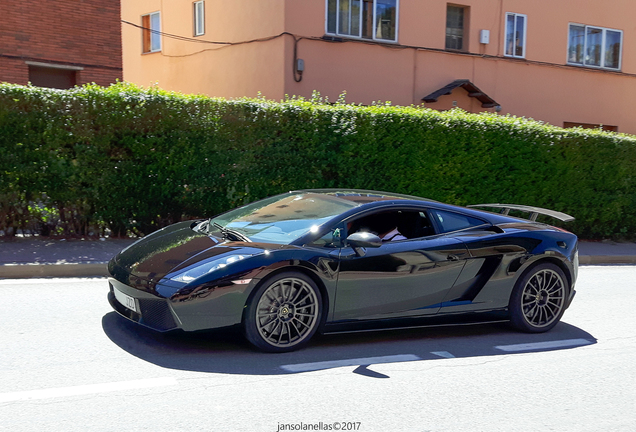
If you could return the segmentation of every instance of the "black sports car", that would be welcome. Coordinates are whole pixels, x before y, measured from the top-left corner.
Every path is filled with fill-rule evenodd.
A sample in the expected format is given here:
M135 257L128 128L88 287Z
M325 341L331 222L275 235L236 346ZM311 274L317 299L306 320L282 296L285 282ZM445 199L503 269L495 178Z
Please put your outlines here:
M539 213L568 221L571 216L545 209L513 205L487 204L479 206L500 209L495 213L454 206L407 195L360 190L298 190L261 200L209 219L177 223L144 237L115 256L109 263L110 304L120 315L157 331L193 331L241 325L246 338L259 349L275 352L290 351L306 344L316 332L324 333L453 323L507 321L521 331L543 333L556 325L573 298L578 265L577 236L562 229L536 222ZM511 210L531 213L530 220L508 216Z

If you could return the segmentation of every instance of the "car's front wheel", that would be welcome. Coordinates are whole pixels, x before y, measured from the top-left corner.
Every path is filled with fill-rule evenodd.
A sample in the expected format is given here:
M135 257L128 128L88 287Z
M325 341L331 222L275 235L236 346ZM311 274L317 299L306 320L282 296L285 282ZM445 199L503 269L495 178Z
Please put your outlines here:
M322 300L320 292L313 280L300 272L286 272L275 276L261 285L257 290L246 308L243 325L246 338L259 349L270 352L285 352L294 350L307 343L316 331L319 325L322 308Z
M569 290L566 276L559 267L551 263L542 263L532 268L518 280L513 290L510 300L509 307L511 323L514 327L522 331L536 333L548 331L556 325L564 313L567 295Z

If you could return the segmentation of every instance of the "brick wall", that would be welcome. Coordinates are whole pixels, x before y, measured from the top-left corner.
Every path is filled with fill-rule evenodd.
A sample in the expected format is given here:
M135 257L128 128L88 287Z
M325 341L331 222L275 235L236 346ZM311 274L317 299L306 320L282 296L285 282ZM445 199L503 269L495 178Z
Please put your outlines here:
M25 85L28 81L28 61L83 67L77 74L78 84L93 82L104 86L122 79L122 61L120 7L120 0L6 0L0 0L0 80Z

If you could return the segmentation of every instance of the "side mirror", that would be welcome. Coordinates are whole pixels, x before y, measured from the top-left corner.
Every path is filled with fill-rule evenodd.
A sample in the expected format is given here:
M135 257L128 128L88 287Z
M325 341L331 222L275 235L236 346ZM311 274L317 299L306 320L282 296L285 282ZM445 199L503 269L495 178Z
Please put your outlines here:
M366 232L356 232L347 237L347 244L353 247L354 249L359 248L376 248L382 246L382 240L376 235L372 233Z

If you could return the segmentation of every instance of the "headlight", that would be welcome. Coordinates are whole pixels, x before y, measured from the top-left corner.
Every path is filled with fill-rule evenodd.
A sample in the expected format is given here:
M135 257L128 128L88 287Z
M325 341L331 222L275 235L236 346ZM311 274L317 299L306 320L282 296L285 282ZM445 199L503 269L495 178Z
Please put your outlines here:
M169 278L170 279L177 282L188 283L204 275L227 266L228 265L248 257L250 255L231 255L205 263L185 271Z

